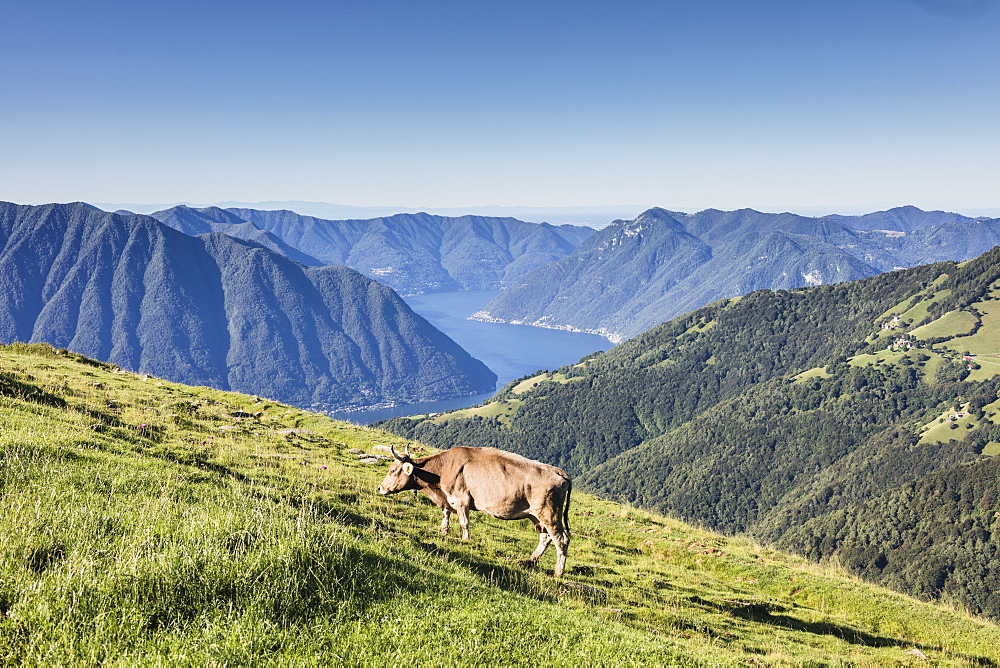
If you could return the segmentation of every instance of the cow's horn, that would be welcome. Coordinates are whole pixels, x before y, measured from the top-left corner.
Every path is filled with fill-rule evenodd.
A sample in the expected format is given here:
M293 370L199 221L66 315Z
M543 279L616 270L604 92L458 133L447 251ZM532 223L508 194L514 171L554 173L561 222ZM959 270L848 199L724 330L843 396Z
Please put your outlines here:
M400 461L405 461L408 456L409 458L408 445L404 456L399 455L395 450L393 446L390 445L391 452L395 458Z

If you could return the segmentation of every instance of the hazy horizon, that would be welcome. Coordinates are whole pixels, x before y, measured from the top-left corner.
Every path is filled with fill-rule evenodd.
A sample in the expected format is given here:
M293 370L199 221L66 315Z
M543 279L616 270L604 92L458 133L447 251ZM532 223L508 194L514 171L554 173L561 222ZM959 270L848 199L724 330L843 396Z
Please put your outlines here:
M617 219L632 219L653 206L686 213L695 213L705 208L661 206L657 205L645 206L537 207L489 205L462 207L361 206L319 202L287 201L246 202L234 201L201 203L185 202L161 203L115 203L87 202L92 205L108 211L127 210L136 213L146 214L180 205L196 208L212 207L227 208L253 208L267 210L287 209L304 215L337 220L380 217L400 213L426 213L445 216L475 215L519 218L529 222L574 223L602 227ZM908 205L901 203L890 205L840 208L831 206L777 207L757 209L769 213L793 213L804 216L819 217L829 215L860 215ZM952 210L947 211L973 217L1000 217L1000 208Z

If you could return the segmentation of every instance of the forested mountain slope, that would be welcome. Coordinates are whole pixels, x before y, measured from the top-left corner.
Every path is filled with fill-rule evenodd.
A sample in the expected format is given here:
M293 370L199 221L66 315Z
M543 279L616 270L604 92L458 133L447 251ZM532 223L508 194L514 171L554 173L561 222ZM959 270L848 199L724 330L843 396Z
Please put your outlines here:
M495 289L508 285L532 269L565 256L595 231L589 227L530 223L510 218L467 216L452 218L427 214L402 214L366 220L327 220L285 211L269 211L241 208L230 209L174 207L150 215L185 232L203 230L207 224L212 230L227 233L226 226L233 226L235 235L246 239L249 232L242 227L248 223L306 257L295 257L308 264L335 264L348 266L406 295L449 290Z
M938 263L846 283L786 291L760 291L705 307L673 320L579 364L511 384L486 406L420 419L396 419L383 426L434 445L496 445L561 463L592 490L734 533L747 533L819 559L832 557L864 576L925 597L946 596L978 612L1000 618L1000 570L995 537L1000 536L1000 484L993 455L1000 452L1000 247L964 264Z
M944 212L925 212L911 206L860 216L834 216L811 218L788 213L772 214L746 209L726 212L712 209L690 214L651 209L632 221L617 221L597 233L568 256L530 272L476 314L477 319L573 329L603 334L616 343L680 314L722 298L737 296L758 289L787 289L859 279L876 273L944 260L964 260L979 255L1000 242L1000 220L974 219Z
M26 206L4 203L0 205L0 341L44 341L137 371L189 383L245 391L308 406L336 406L459 396L490 390L497 379L492 372L414 312L391 290L345 267L306 267L258 245L220 234L188 237L146 216L110 214L80 203Z
M544 326L565 323L570 313L574 322L598 323L591 331L605 335L618 330L619 321L634 318L634 308L667 292L711 258L710 248L686 231L668 212L654 208L631 224L617 227L612 233L598 232L580 245L567 257L536 269L515 286L502 293L487 308L506 312L505 303L520 314L515 322ZM522 289L528 283L546 288L540 290ZM490 320L491 315L481 312L474 317ZM603 315L608 312L616 314L610 320ZM635 243L635 239L642 239L645 243Z

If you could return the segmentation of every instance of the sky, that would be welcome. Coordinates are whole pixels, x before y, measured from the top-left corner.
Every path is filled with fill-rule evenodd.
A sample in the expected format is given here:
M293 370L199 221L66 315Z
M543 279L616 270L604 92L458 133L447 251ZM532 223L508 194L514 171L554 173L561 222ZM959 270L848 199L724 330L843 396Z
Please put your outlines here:
M1000 209L1000 4L991 0L441 0L377 1L0 0L0 199L17 202L193 202L300 200L362 206L467 207L492 205L550 207L631 205L693 211L705 208L857 213L906 204L969 213Z

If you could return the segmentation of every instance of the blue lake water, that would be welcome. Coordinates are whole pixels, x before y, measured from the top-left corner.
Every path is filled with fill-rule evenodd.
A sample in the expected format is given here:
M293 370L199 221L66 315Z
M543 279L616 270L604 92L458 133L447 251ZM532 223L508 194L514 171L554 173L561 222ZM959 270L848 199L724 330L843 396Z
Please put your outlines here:
M498 377L497 389L515 379L540 370L550 370L566 364L574 363L584 356L599 350L606 350L613 346L607 339L596 335L518 325L471 321L466 319L484 306L500 292L494 291L459 291L412 296L404 298L411 308L453 339L473 356L485 363ZM331 414L337 418L367 424L378 420L430 412L437 412L474 405L492 396L495 391L483 394L442 401L417 403L376 410Z

